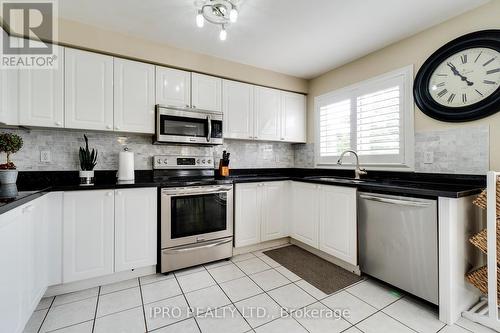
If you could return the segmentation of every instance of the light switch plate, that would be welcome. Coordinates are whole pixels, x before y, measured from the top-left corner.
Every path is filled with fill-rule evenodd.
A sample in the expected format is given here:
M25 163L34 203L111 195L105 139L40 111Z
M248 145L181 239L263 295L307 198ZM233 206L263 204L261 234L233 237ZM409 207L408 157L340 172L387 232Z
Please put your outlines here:
M428 152L424 152L424 164L432 164L434 163L434 159L433 152L431 151L426 151Z
M47 163L51 162L51 152L48 150L43 150L41 151L40 152L40 162Z

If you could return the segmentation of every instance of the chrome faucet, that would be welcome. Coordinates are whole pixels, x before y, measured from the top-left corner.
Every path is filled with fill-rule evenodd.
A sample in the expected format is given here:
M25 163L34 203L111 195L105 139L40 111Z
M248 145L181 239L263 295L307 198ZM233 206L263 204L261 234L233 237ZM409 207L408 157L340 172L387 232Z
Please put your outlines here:
M366 169L360 167L359 161L359 157L356 151L352 150L347 150L343 152L342 153L337 162L338 165L342 165L342 161L343 157L346 153L350 153L354 155L356 159L355 175L355 179L360 179L361 174L362 175L366 175L367 173Z

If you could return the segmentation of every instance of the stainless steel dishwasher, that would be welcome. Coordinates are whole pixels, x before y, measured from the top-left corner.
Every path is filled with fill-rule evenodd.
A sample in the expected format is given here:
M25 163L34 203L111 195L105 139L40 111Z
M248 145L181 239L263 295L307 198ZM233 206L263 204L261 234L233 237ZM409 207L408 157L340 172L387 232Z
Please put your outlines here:
M437 305L438 301L438 239L437 206L436 200L425 199L359 192L358 197L358 228L359 256L361 271Z

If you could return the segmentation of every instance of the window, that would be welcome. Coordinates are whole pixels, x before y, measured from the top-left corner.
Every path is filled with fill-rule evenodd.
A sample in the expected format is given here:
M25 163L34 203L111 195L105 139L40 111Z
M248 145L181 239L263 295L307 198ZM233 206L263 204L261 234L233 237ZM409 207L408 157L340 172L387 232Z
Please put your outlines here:
M358 152L361 164L377 169L400 169L409 170L413 169L414 155L414 130L413 126L414 106L412 91L413 71L411 66L403 68L357 84L315 98L316 124L316 138L315 142L316 166L321 167L337 166L337 161L341 153L349 148ZM355 161L347 156L342 165L351 165Z

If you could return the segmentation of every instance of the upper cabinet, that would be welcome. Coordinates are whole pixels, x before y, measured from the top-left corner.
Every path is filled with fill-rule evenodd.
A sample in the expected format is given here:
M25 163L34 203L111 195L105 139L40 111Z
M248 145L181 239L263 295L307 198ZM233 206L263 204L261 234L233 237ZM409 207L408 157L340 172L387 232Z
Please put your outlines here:
M306 142L306 97L301 94L286 92L281 92L281 135L280 140L288 142Z
M144 133L154 134L154 118L155 98L155 66L149 64L117 58L114 58L114 130L118 131Z
M255 89L255 95L254 102L255 107L254 111L255 117L255 139L261 140L276 141L280 140L281 124L281 98L279 90L256 86Z
M224 138L243 139L254 139L254 86L252 85L239 82L227 80L223 80L223 93L222 91L223 101L224 127Z
M297 143L306 142L306 96L299 94L227 80L223 80L223 91L224 137L234 139L293 142Z
M190 72L164 67L156 66L156 104L180 107L191 107L191 74Z
M18 107L17 102L18 76L19 72L15 69L0 68L0 123L11 125L18 125ZM0 27L0 32L2 35L2 41L9 37ZM12 38L12 43L17 43L19 39Z
M196 73L192 73L191 80L191 107L201 109L221 112L222 108L222 79L215 77Z
M65 122L67 128L98 130L105 130L109 131L113 130L113 57L80 50L65 48L65 113L66 117Z
M64 48L55 45L52 47L57 48L57 67L53 69L23 69L19 71L19 84L18 95L19 117L19 124L26 126L55 127L64 127Z

